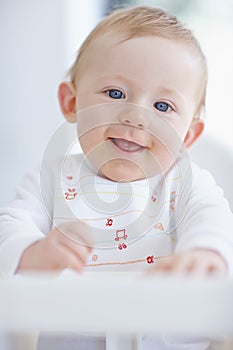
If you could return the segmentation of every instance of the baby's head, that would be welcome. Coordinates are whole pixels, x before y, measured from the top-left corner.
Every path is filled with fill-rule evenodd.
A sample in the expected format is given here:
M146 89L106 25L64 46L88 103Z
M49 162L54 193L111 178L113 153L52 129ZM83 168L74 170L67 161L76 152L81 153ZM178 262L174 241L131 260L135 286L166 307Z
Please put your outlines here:
M161 10L143 6L119 10L106 17L99 24L90 34L84 42L79 51L77 58L70 71L71 82L63 82L59 88L59 98L62 111L67 120L73 122L77 120L79 140L84 152L96 169L98 173L114 181L132 181L155 175L168 169L174 162L183 144L187 147L191 146L202 132L203 128L203 121L199 118L205 106L207 71L205 58L197 41L189 29L184 28L180 22L174 17Z

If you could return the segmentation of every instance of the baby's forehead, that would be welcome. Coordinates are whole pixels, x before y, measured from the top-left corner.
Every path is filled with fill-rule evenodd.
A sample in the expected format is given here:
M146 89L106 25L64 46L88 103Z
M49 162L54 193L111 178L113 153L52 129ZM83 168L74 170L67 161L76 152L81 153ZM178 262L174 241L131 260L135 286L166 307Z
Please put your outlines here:
M141 35L143 34L137 33L137 34L125 31L109 31L100 35L99 35L94 38L88 43L82 53L91 54L93 53L89 52L95 50L98 52L102 48L109 50L113 48L118 48L120 44L129 42L130 41L138 39L142 39L141 42L150 40L151 45L153 45L153 38L158 38L170 42L171 45L175 43L182 46L186 48L187 51L191 51L194 53L198 53L195 46L192 43L177 37L169 37L161 35L155 35L151 33Z
M160 51L164 49L164 45L166 48L168 53L170 52L170 56L168 54L168 58L172 63L174 57L179 56L178 57L182 54L193 57L195 63L200 63L198 59L199 54L195 47L189 43L188 43L183 40L171 38L166 38L162 36L147 34L149 35L131 35L127 32L117 32L113 31L115 32L110 32L100 35L90 42L83 53L85 57L86 62L91 61L95 61L97 57L101 56L101 58L103 61L110 55L117 55L119 51L123 53L122 60L124 60L129 55L134 52L134 53L146 58L146 55L155 55L157 56L154 49L156 48L158 55ZM112 64L109 61L108 64ZM134 60L134 57L131 58ZM137 58L135 55L135 59Z

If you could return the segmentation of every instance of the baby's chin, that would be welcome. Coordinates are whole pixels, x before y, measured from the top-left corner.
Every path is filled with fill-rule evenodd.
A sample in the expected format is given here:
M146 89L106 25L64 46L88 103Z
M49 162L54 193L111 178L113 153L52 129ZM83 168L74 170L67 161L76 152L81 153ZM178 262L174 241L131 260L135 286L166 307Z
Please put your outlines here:
M143 170L143 169L134 163L122 160L113 160L106 163L106 164L102 166L99 172L99 175L104 177L112 181L117 182L130 182L142 180L147 178L150 177L157 175L155 172L152 174Z

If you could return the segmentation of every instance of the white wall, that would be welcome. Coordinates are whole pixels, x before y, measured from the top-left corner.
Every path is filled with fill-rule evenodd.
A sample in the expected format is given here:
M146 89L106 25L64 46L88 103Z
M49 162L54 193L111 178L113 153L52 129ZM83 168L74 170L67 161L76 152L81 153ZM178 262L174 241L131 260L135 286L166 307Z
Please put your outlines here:
M106 2L102 0L19 0L0 0L0 40L1 44L0 65L0 93L1 116L0 135L0 177L1 183L0 206L5 205L13 198L14 190L24 173L38 166L45 147L50 137L63 121L57 101L57 88L59 83L65 76L66 71L69 67L80 44L102 14L102 6Z

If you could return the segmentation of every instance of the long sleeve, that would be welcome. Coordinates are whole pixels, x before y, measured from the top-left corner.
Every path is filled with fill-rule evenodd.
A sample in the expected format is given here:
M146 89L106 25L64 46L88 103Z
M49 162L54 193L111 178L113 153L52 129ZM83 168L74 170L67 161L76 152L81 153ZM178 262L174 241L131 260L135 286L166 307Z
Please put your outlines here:
M40 176L42 172L33 175L31 174L25 176L16 191L16 195L15 200L11 203L9 207L0 209L0 276L5 276L13 274L18 265L21 256L24 250L31 244L38 240L42 239L48 232L51 228L52 207L44 201L42 194ZM46 190L49 195L47 197L51 197L50 181L48 181L48 187Z
M200 170L196 165L192 165L192 181L187 181L187 185L184 187L179 200L177 220L177 242L176 251L182 251L194 248L203 248L212 249L218 252L225 260L228 266L230 275L233 275L233 215L226 200L223 195L223 191L218 187L210 173L205 170ZM191 191L186 187L190 185L192 182Z

